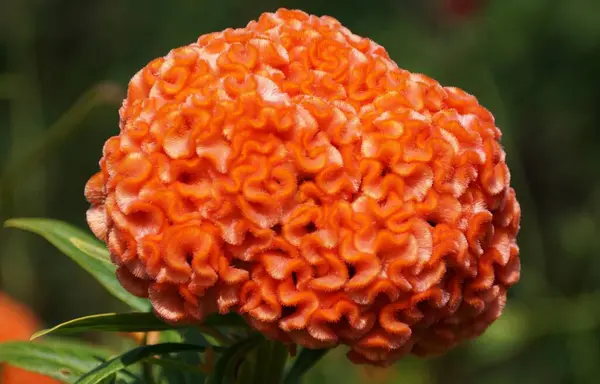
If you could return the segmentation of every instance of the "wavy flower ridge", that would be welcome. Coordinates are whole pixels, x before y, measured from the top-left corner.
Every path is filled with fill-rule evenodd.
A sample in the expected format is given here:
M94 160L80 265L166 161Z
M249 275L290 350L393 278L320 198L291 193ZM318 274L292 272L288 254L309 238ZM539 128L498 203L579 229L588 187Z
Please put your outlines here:
M249 324L269 337L314 348L347 344L354 362L387 365L407 353L423 355L442 352L465 339L479 335L503 312L507 289L519 280L520 264L516 238L519 228L520 212L492 114L461 89L442 86L434 80L399 68L376 42L355 35L334 19L281 9L249 23L247 27L203 35L197 42L174 50L148 64L132 78L120 115L120 134L106 141L99 171L86 185L89 225L98 238L107 243L122 285L135 295L150 298L156 313L168 322L200 322L208 313L238 311Z

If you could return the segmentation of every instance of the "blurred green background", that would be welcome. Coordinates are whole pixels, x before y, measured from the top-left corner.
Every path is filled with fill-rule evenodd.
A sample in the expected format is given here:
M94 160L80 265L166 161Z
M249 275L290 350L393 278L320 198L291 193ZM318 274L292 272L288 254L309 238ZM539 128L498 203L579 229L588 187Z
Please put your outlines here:
M442 357L423 360L408 357L389 370L366 370L347 363L342 348L332 353L312 371L307 383L529 383L597 383L600 376L600 157L600 0L410 0L364 1L187 0L167 1L133 0L2 0L0 18L0 217L47 216L85 226L83 185L96 170L104 140L118 132L117 110L129 78L152 58L166 54L170 48L187 44L203 33L242 26L262 13L282 6L335 17L357 34L367 36L386 47L398 66L433 77L443 84L457 86L474 94L494 113L500 126L514 185L523 210L522 230L519 241L523 266L521 283L511 291L505 315L479 340L465 344ZM66 258L34 235L5 230L0 232L0 288L29 304L49 325L87 314L123 309L103 289Z

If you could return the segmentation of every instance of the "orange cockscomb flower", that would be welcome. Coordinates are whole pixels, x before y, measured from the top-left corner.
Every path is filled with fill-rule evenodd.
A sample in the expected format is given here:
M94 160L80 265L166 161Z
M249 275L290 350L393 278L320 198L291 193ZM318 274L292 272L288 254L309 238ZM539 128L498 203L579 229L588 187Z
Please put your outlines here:
M28 340L32 334L39 329L38 322L34 314L26 307L0 292L0 343L4 342L24 340ZM15 367L6 365L0 365L0 383L5 384L56 384L60 383L59 381Z
M85 194L91 205L87 219L95 235L107 243L122 285L135 295L149 298L157 314L168 322L194 322L213 312L240 312L250 325L272 338L313 348L348 344L352 361L385 365L407 353L436 354L484 331L503 311L507 288L519 281L520 264L516 239L521 215L493 116L472 96L457 88L444 87L426 76L401 69L390 58L384 48L351 32L336 20L283 9L263 15L243 28L208 34L153 61L133 77L120 113L120 133L105 143L100 172L89 180Z

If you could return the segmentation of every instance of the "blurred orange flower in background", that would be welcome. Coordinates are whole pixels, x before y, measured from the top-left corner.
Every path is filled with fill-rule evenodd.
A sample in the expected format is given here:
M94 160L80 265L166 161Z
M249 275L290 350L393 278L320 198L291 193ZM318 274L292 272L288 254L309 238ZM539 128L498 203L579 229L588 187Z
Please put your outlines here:
M333 347L341 342L350 346L349 356L354 362L387 365L407 353L422 355L441 353L465 339L479 335L503 312L507 289L519 280L520 264L516 237L519 230L520 212L494 118L472 95L454 87L443 87L433 79L401 69L380 45L352 33L335 19L284 10L264 14L244 28L209 34L150 63L133 77L120 113L120 134L106 141L100 171L89 180L85 194L91 205L87 221L97 237L107 243L121 283L132 293L150 299L157 314L168 322L200 322L208 313L234 311L244 316L250 325L272 338L315 348Z
M485 5L485 0L443 0L443 9L450 14L461 18L465 18L473 15L482 9Z
M11 298L0 291L0 342L16 341L23 340L29 340L30 336L38 330L39 326L37 318L27 307ZM0 366L0 384L57 384L61 382L48 377L23 370L19 368L6 365Z

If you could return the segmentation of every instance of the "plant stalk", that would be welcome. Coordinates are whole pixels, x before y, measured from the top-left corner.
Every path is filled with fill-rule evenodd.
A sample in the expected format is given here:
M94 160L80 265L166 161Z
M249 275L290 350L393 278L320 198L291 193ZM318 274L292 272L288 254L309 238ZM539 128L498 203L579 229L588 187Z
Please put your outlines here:
M278 341L263 339L257 347L253 349L240 366L237 377L236 384L282 384L285 367L289 354L286 346Z

